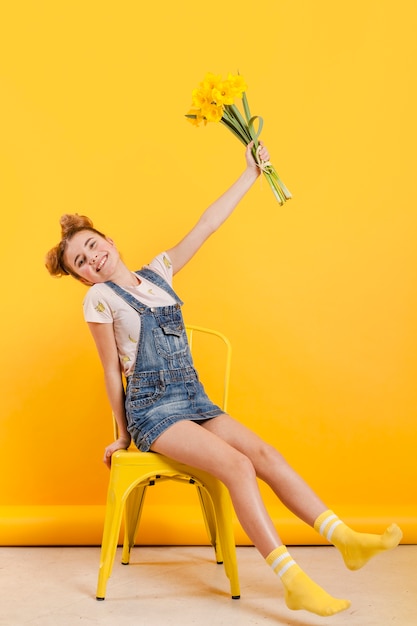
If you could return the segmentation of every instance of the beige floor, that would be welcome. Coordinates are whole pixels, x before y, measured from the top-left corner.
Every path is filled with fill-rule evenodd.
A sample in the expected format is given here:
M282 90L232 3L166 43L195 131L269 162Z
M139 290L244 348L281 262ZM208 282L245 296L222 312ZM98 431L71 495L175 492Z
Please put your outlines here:
M0 624L6 626L71 626L84 625L119 626L220 625L235 626L277 624L295 626L303 626L324 624L362 626L417 626L417 546L402 546L391 552L378 556L357 573L346 570L338 553L333 547L290 547L291 554L313 578L335 596L349 598L352 604L349 610L329 618L321 618L303 611L290 611L285 607L281 585L253 547L238 547L238 557L242 598L234 601L229 597L229 586L222 566L214 564L212 548L206 547L135 547L130 566L120 565L118 552L112 577L108 584L106 601L95 601L95 590L99 552L99 548L36 548L0 548Z

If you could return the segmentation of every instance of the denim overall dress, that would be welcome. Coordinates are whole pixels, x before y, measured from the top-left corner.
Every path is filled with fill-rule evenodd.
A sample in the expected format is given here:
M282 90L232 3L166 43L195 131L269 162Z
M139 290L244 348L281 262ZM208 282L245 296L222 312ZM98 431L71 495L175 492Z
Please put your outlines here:
M212 403L206 394L194 367L185 329L181 309L182 302L171 287L159 274L147 267L135 273L140 277L146 278L164 290L175 299L176 304L162 307L148 307L122 288L111 281L105 283L140 314L141 326L134 370L127 378L125 407L128 429L137 448L142 451L148 451L155 440L169 427L180 420L204 421L217 416L223 412L220 407Z

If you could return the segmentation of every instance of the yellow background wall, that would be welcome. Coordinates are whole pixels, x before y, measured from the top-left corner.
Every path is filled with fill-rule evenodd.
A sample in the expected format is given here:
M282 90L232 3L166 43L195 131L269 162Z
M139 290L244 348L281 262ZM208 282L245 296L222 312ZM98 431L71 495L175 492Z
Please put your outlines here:
M43 267L44 253L59 240L59 216L66 212L87 213L101 230L114 238L129 265L138 268L162 249L171 246L194 224L203 209L237 177L244 166L242 145L221 125L195 129L184 120L192 90L209 70L224 75L239 70L250 86L247 93L252 112L265 117L263 137L273 156L273 162L295 198L280 209L265 182L254 187L230 220L178 277L175 286L185 301L186 321L217 328L230 337L234 348L230 412L276 445L329 504L361 527L395 519L404 525L405 541L417 541L416 484L417 335L416 330L416 109L417 9L414 0L353 0L347 3L276 0L230 2L215 6L194 2L80 1L15 1L3 6L0 24L0 171L2 300L1 313L1 366L0 543L99 543L108 475L100 459L113 434L99 361L81 313L84 287L71 279L52 280ZM153 491L144 520L143 542L201 541L204 535L192 491ZM264 489L266 501L287 542L316 541ZM164 506L176 507L168 525ZM237 527L238 541L246 541Z

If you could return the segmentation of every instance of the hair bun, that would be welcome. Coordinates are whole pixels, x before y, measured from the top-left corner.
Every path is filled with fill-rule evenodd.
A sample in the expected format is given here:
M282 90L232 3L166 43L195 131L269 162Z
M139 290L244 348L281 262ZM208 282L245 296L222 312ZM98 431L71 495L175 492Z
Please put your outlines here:
M70 237L75 232L84 229L89 229L93 228L93 223L91 219L86 216L81 215L77 214L65 214L60 218L61 231L61 235L63 239Z

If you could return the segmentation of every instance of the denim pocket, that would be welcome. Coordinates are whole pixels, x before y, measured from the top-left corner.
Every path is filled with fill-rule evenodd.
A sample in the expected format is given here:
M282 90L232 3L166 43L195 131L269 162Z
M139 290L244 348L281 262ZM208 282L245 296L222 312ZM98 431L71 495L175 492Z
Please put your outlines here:
M126 397L126 407L136 411L143 409L147 409L153 405L158 399L162 397L165 391L165 383L161 379L157 373L151 373L147 374L146 372L138 376L132 375L132 379L129 382Z
M170 322L153 329L155 345L158 354L166 358L170 358L178 356L185 356L188 352L188 343L185 328L182 322Z

